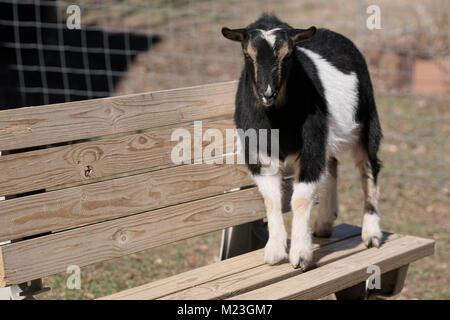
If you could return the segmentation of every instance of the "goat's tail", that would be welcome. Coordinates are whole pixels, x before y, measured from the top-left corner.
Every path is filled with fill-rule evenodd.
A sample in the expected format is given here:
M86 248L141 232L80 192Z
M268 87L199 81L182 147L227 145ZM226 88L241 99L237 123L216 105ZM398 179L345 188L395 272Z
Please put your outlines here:
M378 153L380 144L383 137L382 131L378 115L374 98L373 99L373 95L369 100L370 107L368 105L369 115L364 124L363 137L364 145L370 162L375 183L377 182L377 177L382 165L377 155Z

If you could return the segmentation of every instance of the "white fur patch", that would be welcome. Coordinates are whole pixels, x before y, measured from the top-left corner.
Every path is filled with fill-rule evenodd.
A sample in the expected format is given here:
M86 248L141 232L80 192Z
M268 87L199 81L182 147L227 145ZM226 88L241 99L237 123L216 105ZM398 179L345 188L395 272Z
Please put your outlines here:
M272 48L274 47L276 39L276 35L274 34L273 33L278 30L280 30L280 28L273 28L275 29L267 30L258 29L261 33L262 35Z
M355 117L358 100L358 79L355 73L346 74L340 71L328 61L318 54L310 50L303 48L297 48L306 54L313 62L316 68L323 87L329 114L329 134L327 146L330 154L334 154L339 153L343 149L354 144L357 140L359 125L355 122Z
M317 188L318 184L317 182L310 183L306 183L300 182L302 183L295 183L293 187L293 191L292 198L294 200L300 198L304 198L309 199L313 197Z
M253 181L254 180L260 192L264 198L269 198L272 203L274 213L275 212L281 211L281 177L278 175L257 175L253 177Z

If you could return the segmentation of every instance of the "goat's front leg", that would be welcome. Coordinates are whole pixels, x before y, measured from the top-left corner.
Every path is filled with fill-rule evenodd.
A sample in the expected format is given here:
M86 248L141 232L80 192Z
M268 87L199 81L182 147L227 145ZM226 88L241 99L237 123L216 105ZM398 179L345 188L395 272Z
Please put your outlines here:
M281 176L278 174L254 174L253 178L258 188L264 199L264 200L268 222L269 234L269 239L265 247L265 262L270 265L276 264L287 259L287 235L284 224L282 213L282 205Z
M290 262L294 268L300 267L300 268L305 269L312 259L312 239L309 225L310 223L310 213L314 203L314 198L317 188L318 182L296 182L293 187L293 192L291 200L291 206L293 213L291 237L291 245L289 255Z
M303 154L300 158L297 167L296 178L293 185L293 191L291 201L291 207L293 214L291 236L291 245L289 253L289 258L290 262L294 268L300 268L305 269L312 260L312 238L310 228L310 216L311 210L314 204L316 194L319 185L322 181L327 172L325 152L322 152L321 145L317 143L317 148L303 152Z

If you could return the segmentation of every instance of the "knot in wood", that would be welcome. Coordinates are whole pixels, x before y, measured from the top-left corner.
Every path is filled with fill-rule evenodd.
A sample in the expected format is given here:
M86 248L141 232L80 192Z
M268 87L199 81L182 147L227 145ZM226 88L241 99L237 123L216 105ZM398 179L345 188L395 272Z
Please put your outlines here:
M93 174L93 170L92 166L88 165L85 170L84 174L86 178L90 178Z
M120 231L116 234L116 238L117 242L121 245L124 245L128 242L129 238L129 237L125 231Z
M233 205L230 203L225 203L223 207L225 212L229 214L231 214L234 210Z

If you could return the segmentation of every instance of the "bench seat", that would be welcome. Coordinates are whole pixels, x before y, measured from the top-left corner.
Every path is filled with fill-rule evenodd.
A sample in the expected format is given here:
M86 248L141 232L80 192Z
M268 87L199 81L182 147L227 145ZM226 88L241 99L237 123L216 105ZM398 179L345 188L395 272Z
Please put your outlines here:
M381 290L378 294L391 295L396 287L397 294L400 290L398 282L403 282L404 278L392 277L392 272L399 270L410 263L433 253L435 241L427 239L384 232L383 245L379 248L373 248L367 249L362 242L360 235L360 228L352 225L343 224L336 227L331 237L327 239L321 238L314 238L314 256L311 269L303 273L300 269L293 269L289 263L285 263L273 266L265 265L263 259L264 253L262 249L245 254L127 290L101 298L109 300L124 299L252 299L260 300L267 299L317 299L345 289L354 287L358 290L358 284L363 283L370 275L367 271L368 266L377 265L381 270Z

